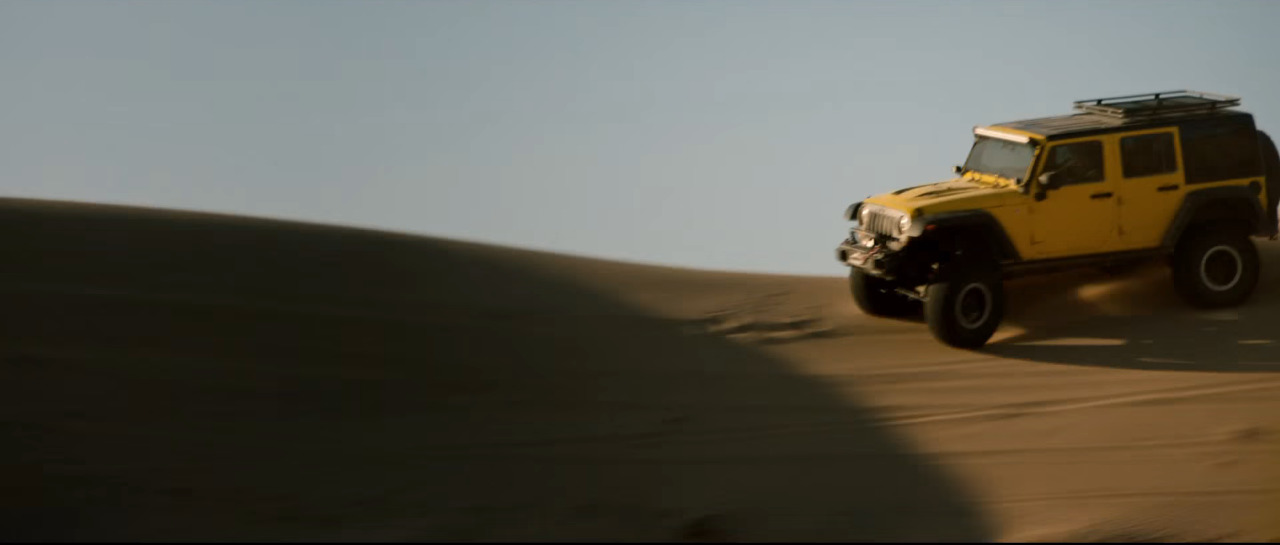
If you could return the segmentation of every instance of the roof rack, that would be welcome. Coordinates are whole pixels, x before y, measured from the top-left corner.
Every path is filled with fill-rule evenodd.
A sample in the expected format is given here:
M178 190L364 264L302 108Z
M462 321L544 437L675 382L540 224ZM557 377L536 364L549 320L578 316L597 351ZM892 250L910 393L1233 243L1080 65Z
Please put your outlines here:
M1240 105L1241 101L1239 97L1185 90L1152 93L1083 100L1073 102L1073 109L1120 118L1150 117L1167 115L1207 113Z

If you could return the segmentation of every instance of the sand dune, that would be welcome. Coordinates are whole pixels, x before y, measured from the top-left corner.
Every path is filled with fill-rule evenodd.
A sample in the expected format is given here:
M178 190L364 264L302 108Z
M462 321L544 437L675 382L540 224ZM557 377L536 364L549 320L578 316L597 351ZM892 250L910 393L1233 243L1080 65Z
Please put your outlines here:
M736 274L634 265L386 233L224 216L6 199L0 205L5 261L0 273L3 434L0 527L10 540L733 540L1001 541L1268 540L1280 538L1280 295L1280 243L1259 242L1265 273L1255 300L1240 309L1214 313L1191 312L1176 301L1164 270L1149 267L1117 280L1087 271L1011 282L1008 322L984 351L960 351L938 345L919 321L868 319L853 308L837 263L830 278Z

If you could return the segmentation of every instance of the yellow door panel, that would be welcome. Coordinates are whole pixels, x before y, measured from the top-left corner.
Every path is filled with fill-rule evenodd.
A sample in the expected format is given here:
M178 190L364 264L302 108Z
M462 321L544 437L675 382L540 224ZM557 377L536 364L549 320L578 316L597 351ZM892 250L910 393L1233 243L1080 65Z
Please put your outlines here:
M1114 138L1099 137L1071 140L1053 144L1045 150L1037 175L1051 172L1054 177L1053 186L1045 189L1037 179L1033 193L1039 194L1031 207L1032 231L1031 258L1041 259L1076 256L1113 250L1116 244L1117 212L1117 181L1119 170L1114 151Z
M1180 143L1176 129L1171 128L1125 133L1117 138L1121 167L1121 180L1119 184L1119 249L1126 250L1158 247L1182 202L1187 189L1184 185Z

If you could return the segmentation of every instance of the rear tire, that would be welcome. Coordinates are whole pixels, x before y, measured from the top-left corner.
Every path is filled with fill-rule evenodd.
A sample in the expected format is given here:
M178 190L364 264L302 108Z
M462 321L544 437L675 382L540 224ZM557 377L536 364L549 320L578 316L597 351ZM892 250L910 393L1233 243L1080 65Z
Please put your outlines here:
M900 317L910 315L919 310L919 304L905 296L895 293L893 284L883 279L869 275L859 269L853 268L850 274L850 287L853 298L859 309L865 314L878 317Z
M992 337L1002 321L1005 303L1004 299L1003 282L998 270L990 266L976 264L959 267L946 281L933 284L928 287L925 305L925 317L932 335L942 343L956 348L973 349L982 347Z
M1247 235L1237 232L1210 232L1194 235L1179 245L1174 255L1173 276L1175 287L1183 300L1194 307L1209 309L1235 306L1244 302L1252 293L1258 281L1260 267L1256 247Z

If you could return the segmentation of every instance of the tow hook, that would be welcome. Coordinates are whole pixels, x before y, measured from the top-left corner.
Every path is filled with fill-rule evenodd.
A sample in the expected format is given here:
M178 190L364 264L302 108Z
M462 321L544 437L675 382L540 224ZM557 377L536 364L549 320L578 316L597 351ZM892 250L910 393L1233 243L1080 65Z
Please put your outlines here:
M917 301L925 302L925 297L920 294L914 290L898 287L895 291L899 294L907 297Z

